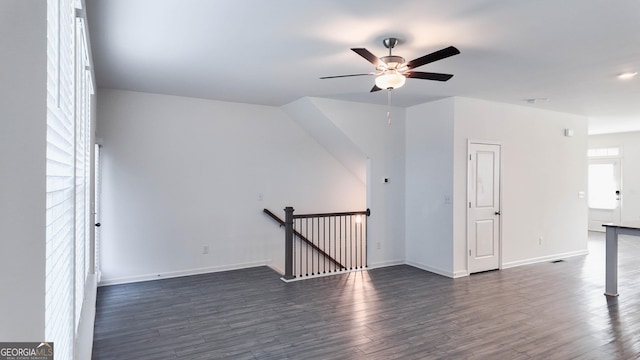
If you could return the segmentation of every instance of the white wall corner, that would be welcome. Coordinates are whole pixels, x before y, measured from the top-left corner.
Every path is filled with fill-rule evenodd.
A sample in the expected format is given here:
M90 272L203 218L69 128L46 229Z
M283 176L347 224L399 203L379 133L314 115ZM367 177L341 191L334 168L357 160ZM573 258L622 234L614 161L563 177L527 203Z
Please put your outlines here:
M470 275L467 270L458 270L460 271L455 271L453 275L453 278L457 278L469 276Z
M94 328L96 308L97 292L97 278L95 274L90 274L87 279L85 286L85 292L77 332L75 348L75 354L74 359L90 359L92 355Z
M372 269L382 268L386 267L402 265L406 264L404 259L397 259L393 260L390 260L371 262L367 265L367 269L371 270Z
M268 267L269 267L274 271L281 275L284 275L285 271L275 262L271 260L268 260L266 263Z
M453 271L438 268L421 263L409 260L407 263L408 265L430 272L443 276L451 278L459 277L464 276L457 273L451 272Z

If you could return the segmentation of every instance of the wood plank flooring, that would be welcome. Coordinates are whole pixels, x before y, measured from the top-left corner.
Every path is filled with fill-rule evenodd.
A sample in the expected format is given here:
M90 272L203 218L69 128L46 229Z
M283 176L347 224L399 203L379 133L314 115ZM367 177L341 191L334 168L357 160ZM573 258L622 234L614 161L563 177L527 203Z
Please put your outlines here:
M397 266L283 284L275 272L266 267L98 288L93 359L173 359L549 359L640 359L640 238L622 237L620 244L619 275L619 298L604 297L604 235L590 234L590 255L570 258L558 263L544 263L478 274L458 279L450 279L408 266Z

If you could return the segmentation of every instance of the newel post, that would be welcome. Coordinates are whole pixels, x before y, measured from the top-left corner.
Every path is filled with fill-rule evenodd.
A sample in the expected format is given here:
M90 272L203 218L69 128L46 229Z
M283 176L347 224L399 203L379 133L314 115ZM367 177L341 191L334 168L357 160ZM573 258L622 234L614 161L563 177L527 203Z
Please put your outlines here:
M285 213L285 270L284 279L293 279L293 241L294 233L293 226L294 222L293 217L294 207L287 207L284 209Z

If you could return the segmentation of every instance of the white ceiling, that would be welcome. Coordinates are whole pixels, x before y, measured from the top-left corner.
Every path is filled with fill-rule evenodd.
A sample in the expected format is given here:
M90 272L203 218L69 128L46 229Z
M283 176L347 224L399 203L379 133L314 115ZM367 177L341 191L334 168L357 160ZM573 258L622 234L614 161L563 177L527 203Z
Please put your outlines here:
M447 83L409 78L405 87L393 91L393 105L409 106L444 97L463 96L585 115L590 119L590 133L640 130L640 76L622 82L615 75L627 71L640 71L640 1L636 0L399 0L392 1L298 0L86 0L93 55L98 86L103 87L248 103L280 106L305 96L325 97L352 101L387 104L386 91L369 92L374 82L373 76L319 80L321 76L371 72L374 67L349 49L363 46L378 56L387 55L381 39L392 36L403 41L393 52L409 60L451 45L459 49L462 54L420 67L416 70L456 74ZM532 98L549 98L532 105L523 100Z

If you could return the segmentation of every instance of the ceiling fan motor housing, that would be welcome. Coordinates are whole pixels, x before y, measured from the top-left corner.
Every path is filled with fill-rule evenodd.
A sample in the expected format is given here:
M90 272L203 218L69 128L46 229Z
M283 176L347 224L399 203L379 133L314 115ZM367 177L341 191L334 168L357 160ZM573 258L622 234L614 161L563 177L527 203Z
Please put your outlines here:
M377 70L393 69L397 69L400 65L405 63L405 59L401 56L389 55L390 56L385 56L380 58L380 59L386 66L387 67L382 67Z

